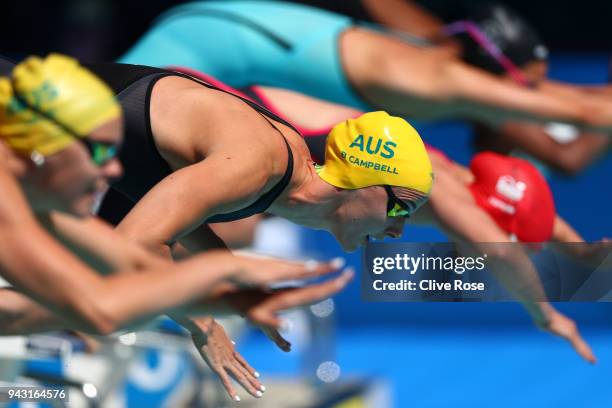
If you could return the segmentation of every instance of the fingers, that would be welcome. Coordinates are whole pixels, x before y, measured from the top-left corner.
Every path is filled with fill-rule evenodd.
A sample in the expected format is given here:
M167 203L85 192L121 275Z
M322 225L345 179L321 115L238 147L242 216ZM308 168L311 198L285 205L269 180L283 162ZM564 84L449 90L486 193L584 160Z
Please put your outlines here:
M354 277L354 272L352 268L346 268L344 272L339 276L335 278L319 284L307 286L303 288L293 289L279 292L270 296L260 307L266 309L273 313L283 310L314 303L321 300L332 296L342 290L350 281ZM273 326L278 328L278 325Z
M319 262L312 260L305 262L296 262L277 259L261 259L255 258L249 255L241 255L249 259L251 266L256 267L255 271L266 270L265 274L256 273L262 280L255 279L252 283L265 285L288 280L301 280L310 279L330 274L335 272L344 266L345 262L344 258L339 257L335 258L328 262ZM263 264L258 264L258 262L263 262Z
M280 311L314 303L331 296L343 289L350 281L354 277L354 272L352 268L346 268L344 272L338 277L322 283L301 288L283 290L270 294L268 298L259 304L255 306L247 313L250 320L261 326L267 326L271 328L280 328L281 324L281 320L275 315ZM284 350L282 344L277 343L280 348ZM271 339L276 342L275 339Z
M326 275L330 274L338 270L344 266L346 261L341 257L337 257L328 262L319 262L311 260L304 263L300 264L301 273L297 274L294 279L309 279Z
M262 326L261 329L266 335L269 339L273 341L282 351L287 352L291 351L291 343L286 340L279 332L275 327Z
M249 382L255 390L255 396L260 398L260 394L264 392L266 388L263 386L257 378L259 377L259 373L252 367L248 363L235 349L233 354L234 360L234 364L245 376Z
M344 266L345 262L343 258L338 257L328 262L319 262L312 260L305 262L277 261L270 261L271 263L268 267L269 272L276 270L276 273L270 273L266 283L270 284L288 280L303 280L316 278L333 273Z
M577 326L574 321L558 313L553 315L553 317L549 325L546 329L552 333L561 337L569 341L572 346L579 355L587 361L591 363L596 363L596 358L591 348L581 336Z
M241 400L233 386L231 378L238 382L245 390L255 397L259 398L263 396L263 393L266 389L255 377L254 373L247 370L238 359L224 366L216 365L211 367L214 372L218 375L226 391L232 400L238 402ZM243 362L245 360L241 358Z
M259 398L264 394L260 389L261 385L253 376L246 372L246 371L240 364L236 363L228 366L226 368L231 376L248 392L255 397ZM254 386L253 382L256 384Z
M236 402L241 400L232 384L231 378L233 378L248 392L252 395L258 398L262 396L265 389L257 379L258 374L255 371L235 349L235 343L227 335L223 327L213 321L213 323L205 339L193 338L200 353L205 361L220 379L229 396Z
M222 366L213 366L212 369L217 374L221 381L228 394L234 401L239 402L241 399L233 387L232 382L225 370Z
M579 355L587 361L593 364L597 363L597 360L591 348L581 336L577 329L575 332L565 338L570 342L572 346Z

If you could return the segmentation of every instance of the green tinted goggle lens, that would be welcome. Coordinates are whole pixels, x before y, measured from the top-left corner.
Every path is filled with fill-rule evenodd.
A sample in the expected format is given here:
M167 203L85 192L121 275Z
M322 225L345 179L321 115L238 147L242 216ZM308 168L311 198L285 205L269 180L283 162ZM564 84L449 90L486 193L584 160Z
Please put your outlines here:
M85 138L79 138L78 140L82 142L89 152L93 162L98 166L102 166L117 156L117 146L113 143L97 142L93 142Z
M403 217L408 218L416 209L416 205L412 208L405 202L396 197L392 190L390 186L384 186L388 197L387 212L388 217Z
M117 154L117 150L116 146L96 143L94 145L94 154L92 155L92 159L96 165L100 166L115 158Z
M410 212L397 204L396 205L395 203L393 208L386 213L390 217L404 217L408 218L410 216Z

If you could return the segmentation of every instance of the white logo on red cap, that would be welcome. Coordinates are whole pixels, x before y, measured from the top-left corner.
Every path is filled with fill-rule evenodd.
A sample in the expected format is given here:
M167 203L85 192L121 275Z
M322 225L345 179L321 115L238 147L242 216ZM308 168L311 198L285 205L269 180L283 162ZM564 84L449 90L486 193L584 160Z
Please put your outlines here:
M527 186L523 181L518 181L513 177L509 175L504 175L498 178L496 185L496 191L501 195L509 199L509 200L517 202L522 200Z
M516 213L516 208L512 205L505 202L494 196L490 196L488 200L491 205L496 208L508 214L513 215Z

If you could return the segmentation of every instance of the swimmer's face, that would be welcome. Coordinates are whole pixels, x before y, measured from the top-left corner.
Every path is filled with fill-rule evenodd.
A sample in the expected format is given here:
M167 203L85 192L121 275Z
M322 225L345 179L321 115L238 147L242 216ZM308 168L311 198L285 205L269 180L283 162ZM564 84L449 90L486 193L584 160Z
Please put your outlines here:
M369 236L379 240L388 237L399 238L402 234L405 222L405 217L387 217L387 195L383 187L374 186L355 190L347 190L345 199L337 211L330 230L345 251L350 252L356 251L361 246L366 244Z
M40 198L30 197L30 201L34 203L43 201L45 210L54 209L81 216L85 216L89 214L97 194L102 192L107 186L107 181L122 176L122 168L116 156L109 154L106 160L102 160L105 149L118 148L122 138L123 122L120 117L97 128L86 138L87 142L77 141L61 151L45 158L45 164L39 168L32 166L34 188L28 188L28 196L42 194ZM93 158L90 149L94 152Z

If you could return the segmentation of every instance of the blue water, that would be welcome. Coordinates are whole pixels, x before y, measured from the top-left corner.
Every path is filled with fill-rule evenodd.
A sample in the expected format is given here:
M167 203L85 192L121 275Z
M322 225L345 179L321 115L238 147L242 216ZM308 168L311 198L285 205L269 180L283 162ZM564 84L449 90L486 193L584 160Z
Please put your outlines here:
M336 349L337 361L344 377L373 376L387 380L391 386L393 406L421 408L427 407L508 408L530 407L587 408L612 407L612 384L609 377L612 372L612 331L591 329L583 333L596 352L599 362L593 366L579 359L565 342L533 329L525 328L507 328L498 324L489 327L459 326L438 328L375 326L340 330ZM257 334L241 345L240 350L255 368L263 374L261 380L265 385L267 377L300 375L300 357L296 354L286 354L274 349L271 343Z

